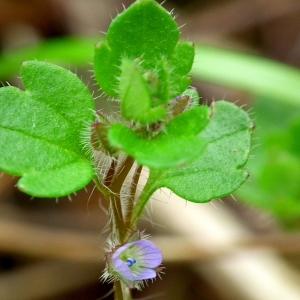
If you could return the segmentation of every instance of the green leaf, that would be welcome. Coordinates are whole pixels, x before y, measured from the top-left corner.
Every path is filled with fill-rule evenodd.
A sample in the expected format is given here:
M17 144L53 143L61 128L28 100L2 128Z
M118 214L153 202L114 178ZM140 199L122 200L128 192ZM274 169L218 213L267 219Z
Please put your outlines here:
M143 77L140 69L138 65L133 61L129 59L125 58L122 60L121 71L119 89L120 94L122 115L128 119L132 119L137 121L141 118L143 118L143 114L147 113L151 107L151 96L146 83Z
M172 56L170 64L172 68L172 76L171 74L172 81L171 86L172 84L172 92L171 97L174 97L184 92L191 83L191 78L187 75L190 71L193 65L195 54L195 49L193 44L188 42L179 42L176 47L173 56Z
M154 105L161 105L166 103L170 100L172 93L171 79L172 73L172 69L169 65L169 63L165 57L163 57L158 63L159 67L155 70L149 71L150 72L145 74L149 75L147 77L149 86L151 89L152 100Z
M126 58L122 60L120 81L119 92L120 90L121 108L122 114L126 119L137 121L148 124L156 122L166 115L165 109L161 107L151 108L151 96L147 84L142 75L139 65L135 62Z
M106 41L102 41L97 43L95 48L94 65L96 79L103 91L109 95L113 97L118 97L118 76L120 76L120 70L119 66L122 59L119 57L119 53L112 53L111 49Z
M23 191L31 195L42 197L58 197L71 194L71 193L79 190L86 186L90 182L93 175L93 171L87 161L82 159L75 160L75 161L56 169L51 169L47 171L43 172L39 171L32 171L21 178L18 183L18 187Z
M225 196L236 190L246 179L249 173L243 168L248 158L250 147L252 124L246 112L231 103L223 101L218 101L213 107L213 116L207 127L200 133L200 138L207 141L208 145L202 153L198 155L198 159L187 166L180 168L172 168L168 170L151 170L150 181L153 190L163 187L167 187L185 199L194 202L204 202Z
M179 42L176 47L171 60L174 67L175 68L174 73L181 75L186 75L191 69L193 65L195 53L195 49L193 43L187 42Z
M22 79L27 90L29 90L33 98L37 101L45 103L53 109L61 114L72 126L75 132L72 138L79 146L79 139L78 132L93 118L94 102L88 89L78 78L76 75L62 68L55 65L43 62L30 61L24 63L21 72Z
M92 179L93 171L89 158L84 154L81 136L84 131L93 121L93 113L94 107L93 100L87 88L74 74L60 67L46 63L33 61L24 63L21 72L24 83L27 88L25 92L13 87L5 87L0 89L0 169L10 174L23 177L17 184L22 190L34 196L45 197L60 197L71 193L83 187ZM73 174L75 167L77 174Z
M204 128L207 124L209 120L209 108L206 106L198 106L181 114L172 120L166 127L166 133L174 137L187 136L194 136L199 134Z
M167 11L154 0L138 0L114 19L109 28L104 42L100 42L95 48L95 61L94 59L96 79L103 90L109 95L113 97L118 97L118 79L120 75L120 66L123 57L134 59L138 58L142 60L142 65L145 71L150 71L156 76L158 76L158 84L156 94L158 97L158 104L164 103L172 97L177 95L188 87L190 80L186 75L191 69L194 57L194 47L188 43L178 43L180 34L178 27L171 14Z
M124 53L131 58L143 57L145 66L155 67L158 59L163 56L169 57L173 52L179 38L179 31L176 23L171 15L154 0L138 0L116 18L114 19L109 28L107 34L107 40L111 48L120 53Z
M182 165L195 159L203 150L205 146L205 141L196 135L207 125L209 114L208 108L203 106L195 108L177 117L166 126L165 131L152 138L143 137L130 129L120 124L113 125L109 131L108 137L111 145L117 149L122 150L136 159L138 163L153 168L163 169Z

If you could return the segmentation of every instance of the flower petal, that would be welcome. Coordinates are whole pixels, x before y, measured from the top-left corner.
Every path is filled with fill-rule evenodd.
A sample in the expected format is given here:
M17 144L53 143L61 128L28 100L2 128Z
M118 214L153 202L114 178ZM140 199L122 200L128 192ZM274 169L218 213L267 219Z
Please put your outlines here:
M150 279L152 279L156 278L157 274L153 269L144 268L144 269L140 270L142 271L137 274L134 274L134 280L139 281Z
M141 259L144 261L140 263L146 268L155 268L159 266L162 262L163 258L162 253L151 241L145 240L142 240L135 242L135 246L139 247Z
M117 258L113 259L113 266L116 272L123 278L131 281L135 280L134 274L133 274L132 270L128 267L127 262L122 261L120 258Z
M125 251L133 244L134 244L134 242L132 243L128 243L120 247L113 253L112 260L116 259L116 258L120 257L121 254Z
M163 259L161 251L151 242L147 240L138 240L124 245L120 247L113 253L112 258L112 265L114 269L120 276L126 280L133 281L138 281L155 278L158 275L154 269L160 265ZM137 262L131 266L129 266L127 261L128 257L135 260Z

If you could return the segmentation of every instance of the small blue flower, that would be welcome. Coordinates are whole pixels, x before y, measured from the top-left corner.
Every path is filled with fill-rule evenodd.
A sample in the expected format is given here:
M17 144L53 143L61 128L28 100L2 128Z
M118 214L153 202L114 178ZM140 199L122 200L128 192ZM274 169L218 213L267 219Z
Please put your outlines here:
M134 242L128 243L122 246L115 251L112 256L112 267L117 274L124 280L131 281L139 281L156 278L157 274L157 268L162 262L163 257L161 251L151 242L147 240L139 240Z

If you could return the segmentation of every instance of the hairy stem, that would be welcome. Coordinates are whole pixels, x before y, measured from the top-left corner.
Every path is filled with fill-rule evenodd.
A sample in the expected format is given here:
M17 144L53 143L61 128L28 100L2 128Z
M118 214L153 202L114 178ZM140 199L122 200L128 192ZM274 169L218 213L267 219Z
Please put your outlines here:
M120 173L116 175L110 186L110 188L112 192L112 194L110 198L113 215L116 225L116 233L121 244L125 242L124 238L125 238L126 229L124 217L122 211L122 206L120 194L121 193L121 189L127 176L131 169L134 163L134 161L131 157L127 157L121 167Z
M137 167L132 178L129 192L130 196L127 210L128 212L126 216L123 215L122 205L120 196L121 190L128 175L133 166L134 161L131 157L127 157L120 168L120 170L117 174L117 168L115 160L112 163L102 186L99 181L95 181L96 185L105 198L110 200L110 208L112 215L112 222L111 226L112 234L117 239L119 244L121 245L127 242L131 235L132 230L136 231L136 221L131 222L140 216L146 204L146 200L147 191L149 192L148 184L146 184L145 188L136 206L134 206L136 190L142 169L142 165ZM132 300L130 289L121 281L116 281L114 284L114 290L115 300ZM148 200L151 195L151 193L149 193Z
M123 291L121 284L121 282L120 281L116 281L114 284L114 299L117 300L124 300L127 298L124 298Z
M141 217L148 202L155 189L154 190L153 181L151 175L151 173L144 188L139 198L137 203L134 208L132 213L130 225L130 228L135 228L137 225L137 223L140 218Z
M138 182L141 174L142 168L142 166L138 166L136 169L134 174L132 180L129 193L130 194L130 198L128 202L127 212L128 211L125 221L125 222L127 229L130 225L133 211L135 202L135 196L137 189Z
M132 300L131 292L130 288L128 288L125 284L121 282L122 292L123 292L123 296L125 299L126 300Z
M111 163L110 167L104 180L104 185L108 187L111 185L113 178L115 175L116 170L117 162L114 158Z
M120 281L116 281L114 284L114 299L117 300L132 300L131 293L130 289L126 286L125 285L125 284Z
M114 178L110 185L110 188L112 192L111 201L111 206L113 210L114 219L117 220L115 228L120 243L125 243L126 226L124 217L122 213L122 205L120 195L122 186L134 163L133 159L128 156L122 165L121 169L119 174L114 174ZM115 300L132 300L131 296L130 289L124 284L120 281L116 281L114 284ZM112 173L115 173L116 166L114 164Z

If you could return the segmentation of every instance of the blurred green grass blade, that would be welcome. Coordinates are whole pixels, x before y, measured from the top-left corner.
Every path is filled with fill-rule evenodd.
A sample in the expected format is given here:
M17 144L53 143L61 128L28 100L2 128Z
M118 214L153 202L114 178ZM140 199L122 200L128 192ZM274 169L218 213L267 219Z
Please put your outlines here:
M196 55L192 73L195 79L226 86L236 89L243 90L251 94L261 96L265 96L272 99L296 104L300 105L300 70L265 58L223 49L205 45L197 45L196 50ZM96 39L90 38L69 38L49 40L35 46L14 51L4 55L0 56L0 79L6 79L13 75L17 74L20 66L23 61L33 59L45 60L65 65L74 65L78 66L85 65L92 61Z
M193 77L200 80L230 87L236 89L242 90L258 96L268 96L275 100L279 100L287 102L300 104L300 71L296 69L283 64L278 63L274 61L256 56L218 48L211 46L199 45L196 49L196 55L192 73Z
M23 61L36 59L39 60L45 60L62 65L72 65L81 66L86 64L92 62L93 57L94 45L97 39L87 38L66 37L62 38L49 40L33 46L11 51L0 56L0 79L6 79L17 74Z

